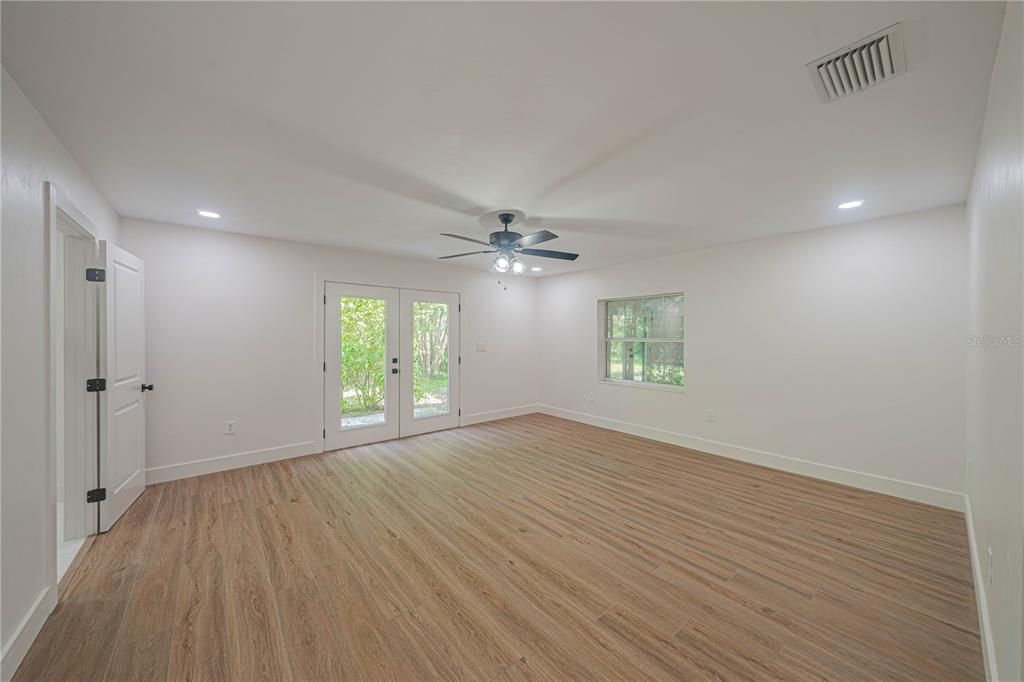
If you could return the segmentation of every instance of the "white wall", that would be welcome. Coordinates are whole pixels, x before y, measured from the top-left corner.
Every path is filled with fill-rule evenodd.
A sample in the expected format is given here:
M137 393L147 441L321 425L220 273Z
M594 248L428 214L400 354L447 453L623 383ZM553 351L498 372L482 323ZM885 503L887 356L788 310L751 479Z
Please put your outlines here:
M999 679L1018 680L1024 675L1022 656L1022 590L1024 586L1024 507L1022 503L1022 469L1024 465L1022 381L1022 288L1022 232L1024 192L1024 108L1022 102L1024 12L1021 3L1008 3L999 47L990 85L988 106L968 204L968 332L973 338L967 349L966 451L970 464L969 492L974 539L982 574L977 586L984 600L982 614L987 613ZM993 551L991 581L987 580L987 548Z
M965 305L965 217L963 204L845 226L811 231L543 279L538 288L542 399L552 412L696 448L952 507L961 507L964 488L963 428ZM602 298L685 291L686 392L680 393L599 382L597 301ZM717 411L716 422L705 421L708 409Z
M518 278L505 290L486 271L133 220L118 217L4 71L3 75L2 344L2 608L3 676L8 678L20 653L19 627L31 635L33 608L51 598L45 539L47 322L42 181L53 180L94 223L100 234L147 260L147 380L157 385L148 399L148 465L151 482L316 450L322 426L320 304L323 279L462 292L462 404L464 423L526 410L539 401L554 413L797 471L952 507L969 491L978 545L995 547L994 578L987 599L1002 679L1021 675L1021 465L1021 348L998 345L965 349L967 335L1001 337L1022 333L1020 4L1009 5L968 212L957 206L670 256L540 280ZM682 290L686 293L687 389L682 393L601 384L598 378L597 299ZM972 459L971 480L966 480L963 443ZM226 419L237 421L237 435L222 434ZM704 421L708 408L717 411L716 422Z
M146 261L147 347L148 381L157 387L147 400L147 454L150 482L273 458L319 451L322 422L322 338L321 333L323 280L452 291L462 293L462 423L502 415L537 402L535 365L538 346L534 335L535 281L527 276L513 279L506 290L498 285L496 274L422 260L403 259L262 238L124 219L121 228L121 245ZM237 421L237 434L224 436L224 420ZM196 462L242 453L254 454L217 462ZM486 343L486 352L475 352L476 343Z
M0 471L2 490L2 557L0 564L0 639L3 645L2 677L8 679L24 652L24 648L57 598L46 566L55 548L47 544L49 464L48 459L48 334L49 316L44 223L44 181L53 181L93 223L102 239L117 240L118 217L4 70L2 77L2 223L2 324L2 389L0 399L3 456Z

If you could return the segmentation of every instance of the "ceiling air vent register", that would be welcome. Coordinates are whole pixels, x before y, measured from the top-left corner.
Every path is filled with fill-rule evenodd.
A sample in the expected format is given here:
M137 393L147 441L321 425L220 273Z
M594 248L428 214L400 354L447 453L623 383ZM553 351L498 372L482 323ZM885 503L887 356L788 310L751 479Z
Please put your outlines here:
M806 65L820 100L825 104L866 90L905 72L906 66L903 45L902 24L897 23L814 61Z

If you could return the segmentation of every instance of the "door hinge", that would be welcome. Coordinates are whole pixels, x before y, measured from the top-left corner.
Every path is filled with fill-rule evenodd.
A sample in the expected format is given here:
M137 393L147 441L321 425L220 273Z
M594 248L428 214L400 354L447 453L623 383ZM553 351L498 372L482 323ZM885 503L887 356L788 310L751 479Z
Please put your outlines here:
M106 273L105 269L99 268L86 268L86 280L92 282L106 282Z
M327 297L325 293L324 298L324 303L326 306L327 301Z
M324 361L323 366L323 371L326 372L326 361Z
M461 356L458 356L458 359L457 364L461 365Z
M458 411L458 416L461 416L461 408L459 408Z
M106 391L106 378L95 378L86 380L86 392L101 392Z
M98 488L87 491L87 503L95 503L105 501L107 496L106 493L106 488Z
M325 440L326 436L326 429L323 429L323 437Z
M457 308L458 312L461 312L461 303L459 303Z

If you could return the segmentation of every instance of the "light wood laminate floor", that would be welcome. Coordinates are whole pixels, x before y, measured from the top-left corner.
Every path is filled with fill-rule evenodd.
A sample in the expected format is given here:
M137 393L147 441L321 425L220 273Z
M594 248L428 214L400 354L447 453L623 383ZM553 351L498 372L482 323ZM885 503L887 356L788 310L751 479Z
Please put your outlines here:
M737 462L543 415L528 416L152 486L109 533L95 540L18 672L16 680L253 680L820 679L980 680L984 677L964 519L961 514Z

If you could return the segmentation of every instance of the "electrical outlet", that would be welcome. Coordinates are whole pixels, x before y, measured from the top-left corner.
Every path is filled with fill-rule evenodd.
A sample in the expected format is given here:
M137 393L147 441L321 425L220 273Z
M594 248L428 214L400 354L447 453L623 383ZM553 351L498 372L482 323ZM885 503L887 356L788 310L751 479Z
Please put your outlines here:
M712 409L707 410L706 419L707 422L716 422L716 411Z
M595 395L593 391L592 391L587 394L587 400L590 402L594 402L595 398Z
M993 575L993 551L991 547L987 547L987 557L988 561L987 572L987 581L990 585L992 583Z
M225 435L234 435L236 432L236 422L233 420L225 421L225 429L224 431Z

